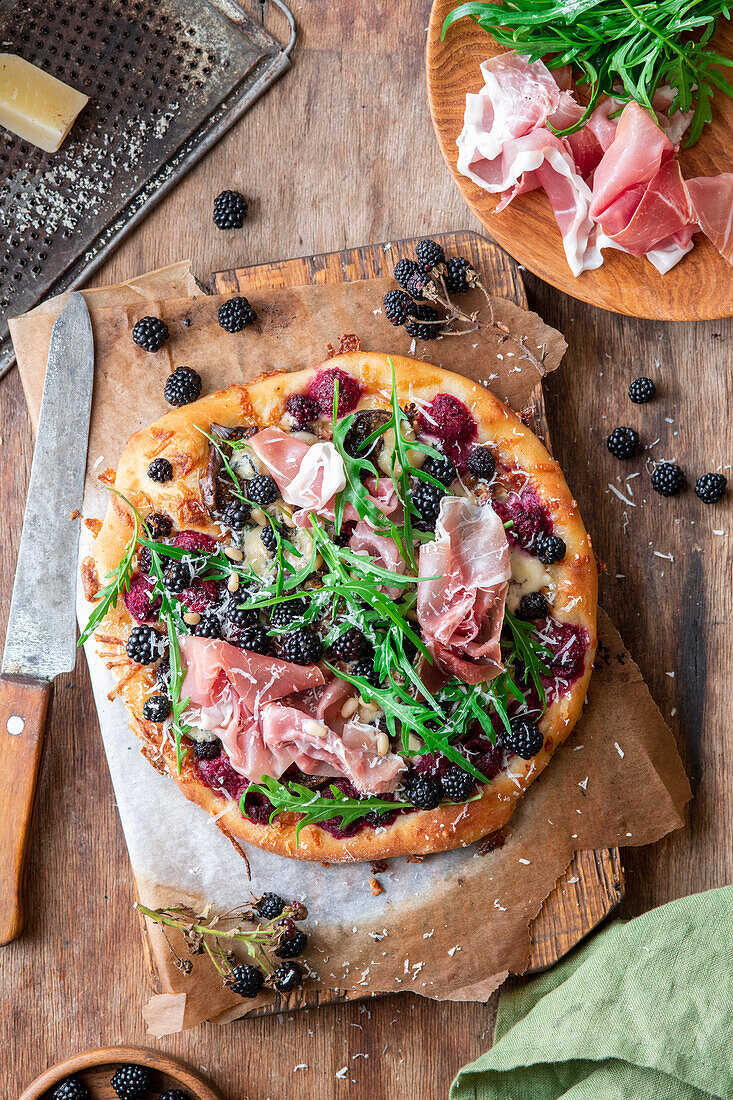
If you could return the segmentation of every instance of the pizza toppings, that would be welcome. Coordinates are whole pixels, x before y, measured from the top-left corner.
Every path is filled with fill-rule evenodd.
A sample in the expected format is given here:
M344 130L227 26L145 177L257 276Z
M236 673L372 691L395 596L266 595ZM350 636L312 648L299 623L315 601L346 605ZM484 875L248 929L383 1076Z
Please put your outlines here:
M362 387L358 381L338 368L329 368L318 373L309 386L308 396L316 402L322 416L330 418L333 412L335 391L338 386L337 416L341 417L351 412L356 407L362 392Z

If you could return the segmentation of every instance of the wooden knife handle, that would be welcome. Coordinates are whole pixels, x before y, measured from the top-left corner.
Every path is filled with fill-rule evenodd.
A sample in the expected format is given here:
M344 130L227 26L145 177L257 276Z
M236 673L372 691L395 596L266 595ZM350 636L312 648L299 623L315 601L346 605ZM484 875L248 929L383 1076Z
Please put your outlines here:
M30 836L34 805L42 756L46 718L51 697L52 682L14 675L0 675L0 946L9 943L20 933L23 924L22 892L24 867Z

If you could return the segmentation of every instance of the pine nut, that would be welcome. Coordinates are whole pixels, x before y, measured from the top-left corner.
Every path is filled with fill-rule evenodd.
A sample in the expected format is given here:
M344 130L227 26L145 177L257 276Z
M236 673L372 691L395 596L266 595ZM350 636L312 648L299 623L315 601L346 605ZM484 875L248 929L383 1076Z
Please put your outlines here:
M185 623L191 626L195 626L200 622L201 618L200 614L193 612L188 612L182 616Z
M303 723L303 732L315 737L322 738L326 736L328 731L326 726L319 722L313 719L309 719Z
M350 697L344 704L341 710L341 717L347 719L353 715L358 708L359 704L358 700L354 697Z
M255 523L264 526L268 526L268 520L264 512L259 508L254 508L251 512L251 520Z
M224 547L223 553L231 560L235 562L241 562L244 556L242 551L235 547Z
M377 751L379 755L386 755L389 751L390 744L388 735L381 730L377 737L376 742Z
M422 742L420 738L413 734L409 734L408 739L408 749L413 752L418 752L422 747Z
M239 586L239 575L236 573L232 573L229 577L227 584L228 592L233 593L237 591Z

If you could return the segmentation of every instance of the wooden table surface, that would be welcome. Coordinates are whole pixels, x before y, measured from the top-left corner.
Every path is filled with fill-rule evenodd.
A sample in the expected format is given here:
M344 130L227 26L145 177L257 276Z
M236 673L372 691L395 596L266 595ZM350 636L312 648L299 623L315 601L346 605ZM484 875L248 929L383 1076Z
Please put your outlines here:
M675 897L733 881L730 686L731 659L731 499L708 509L690 492L668 501L650 492L642 459L622 466L605 450L603 437L618 423L639 427L656 457L677 458L693 478L733 460L725 410L731 407L733 323L664 324L629 320L585 306L528 277L530 305L569 339L564 365L547 383L548 416L554 445L607 569L601 595L676 734L696 792L687 829L646 850L625 852L628 896L623 915L631 916ZM423 51L430 0L304 1L292 5L301 31L293 70L273 88L141 226L99 274L96 283L113 282L190 255L200 277L221 268L476 225L448 178L431 130L424 90ZM147 1043L140 1009L148 994L137 922L131 910L132 880L102 749L85 663L80 657L75 673L61 678L57 686L30 865L27 928L19 942L0 950L0 1096L14 1098L45 1067L87 1046ZM205 1069L230 1100L305 1100L445 1097L457 1067L479 1055L490 1042L495 1004L440 1004L405 995L359 1004L243 1022L221 1029L209 1025L159 1042L161 1048ZM30 427L17 371L0 381L0 629L4 633L32 452ZM220 233L211 222L212 199L224 187L240 188L251 201L249 218L242 232ZM645 407L632 406L625 395L630 380L644 372L658 381L659 399ZM638 470L631 509L607 490L609 480Z

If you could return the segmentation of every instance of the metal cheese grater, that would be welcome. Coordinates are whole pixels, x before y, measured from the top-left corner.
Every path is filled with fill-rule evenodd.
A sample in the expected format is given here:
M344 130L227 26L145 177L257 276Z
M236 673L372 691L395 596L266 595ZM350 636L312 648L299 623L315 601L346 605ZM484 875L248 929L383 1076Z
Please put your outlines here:
M289 55L295 42L295 23L283 0L274 0L289 21L290 41L284 46L233 0L0 0L0 49L16 53L91 97L58 153L47 154L0 128L0 378L14 362L6 318L26 312L46 297L83 283L129 231L289 65Z

